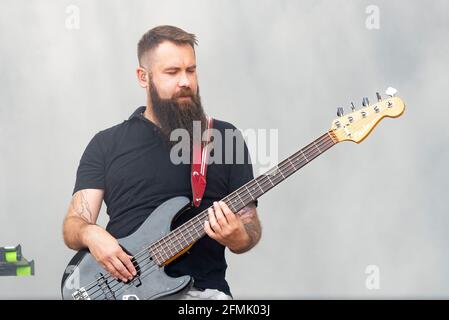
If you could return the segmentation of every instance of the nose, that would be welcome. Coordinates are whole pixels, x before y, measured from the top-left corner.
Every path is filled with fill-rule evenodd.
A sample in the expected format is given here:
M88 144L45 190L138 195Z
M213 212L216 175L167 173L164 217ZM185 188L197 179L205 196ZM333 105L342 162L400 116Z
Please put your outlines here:
M178 83L179 87L190 87L190 82L187 76L186 72L182 72Z

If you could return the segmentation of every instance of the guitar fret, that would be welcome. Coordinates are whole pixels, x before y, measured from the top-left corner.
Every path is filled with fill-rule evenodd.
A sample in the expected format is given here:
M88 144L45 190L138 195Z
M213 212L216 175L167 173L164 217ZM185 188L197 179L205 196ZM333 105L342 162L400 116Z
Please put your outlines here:
M154 254L154 257L159 265L160 264L163 262L162 252L161 254L160 247L160 241L158 241L152 246Z
M249 194L252 200L255 200L254 196L253 196L245 184L245 188Z
M181 234L187 246L189 243L190 242L186 240L188 239L186 239L183 231L181 231Z
M160 260L158 255L156 251L152 250L154 251L149 255L157 262L155 263L160 264Z
M158 264L162 263L161 262L161 259L159 251L156 251L156 247L155 250L153 254L152 255L154 259L155 259Z
M178 243L178 251L182 250L186 244L184 242L183 238L181 238L182 234L181 230L178 230L177 234L176 235Z
M194 237L192 235L191 230L192 232L191 228L187 228L189 229L186 229L188 233L188 235L192 241L193 243Z
M198 238L201 238L202 235L198 233L198 229L201 230L205 229L204 228L204 223L200 217L198 216L195 217L196 223L192 224L192 227L195 229L197 234L198 234Z
M184 235L185 229L186 228L181 227L180 229L179 227L178 237L181 244L183 248L188 245L188 241L186 241L186 239Z
M175 248L176 248L176 244L172 241L174 240L173 238L173 234L169 234L166 239L168 244L169 248L170 257L173 256Z
M279 168L279 165L277 169L278 170L283 178L284 180L285 178L285 177L282 172L282 169Z
M157 248L155 248L155 251L154 256L158 264L160 264L164 261L161 251Z
M175 244L174 242L175 248L176 253L180 251L181 251L182 247L182 245L180 241L179 236L177 233L178 232L180 231L178 231L174 233L174 238Z
M238 198L242 204L244 207L245 205L245 204L240 197L239 193L238 192L236 193Z
M155 262L159 262L158 256L158 252L157 252L155 247L153 246L150 247L152 252L151 251L151 256L157 261Z
M265 191L260 187L258 180L260 178L257 178L253 181L255 181L257 185L260 189L262 191L262 195Z
M201 236L197 229L198 228L194 228L196 233L198 236L199 239Z
M256 198L257 198L256 187L254 186L253 185L252 189L255 194L256 194Z
M321 154L321 150L319 148L316 144L315 141L313 143L315 147L316 147L320 154Z
M289 157L288 160L292 166L294 170L298 170L297 169L294 164L291 160L291 157Z
M271 184L272 184L273 188L275 186L268 175L266 175L266 176Z
M309 161L302 150L300 150L303 156L306 160L308 162Z
M166 249L168 250L169 254L167 254L167 251L163 251L167 258L167 259L169 258L171 254L171 250L167 242L165 237L162 238L162 239Z

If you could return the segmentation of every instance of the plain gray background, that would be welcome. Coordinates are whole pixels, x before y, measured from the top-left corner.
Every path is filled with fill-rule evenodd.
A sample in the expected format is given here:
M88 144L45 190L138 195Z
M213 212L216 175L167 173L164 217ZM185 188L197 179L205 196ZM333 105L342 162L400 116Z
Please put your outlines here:
M445 1L338 1L250 0L230 1L50 1L0 0L0 246L22 244L24 257L36 260L36 275L32 277L0 277L0 298L59 299L60 277L74 252L64 247L60 228L71 197L78 162L87 143L96 132L121 122L138 106L145 104L145 95L135 79L137 41L146 30L161 24L172 24L196 34L200 42L196 50L202 100L207 112L217 118L231 122L241 129L279 129L279 160L291 154L329 129L337 106L344 106L347 113L352 100L359 108L363 95L375 101L375 92L396 86L407 107L405 114L398 119L385 119L362 144L341 143L260 199L259 212L263 227L263 238L256 248L244 255L227 254L229 267L227 277L235 298L449 298L449 217L448 192L449 132L447 128L449 76L449 3ZM366 287L368 265L378 266L380 273L380 288L372 291ZM380 28L371 30L366 27L368 5L377 5L380 13ZM79 8L79 29L67 29L66 21L70 15L66 10L71 4ZM103 206L100 222L106 224ZM257 175L260 164L256 163L254 170Z

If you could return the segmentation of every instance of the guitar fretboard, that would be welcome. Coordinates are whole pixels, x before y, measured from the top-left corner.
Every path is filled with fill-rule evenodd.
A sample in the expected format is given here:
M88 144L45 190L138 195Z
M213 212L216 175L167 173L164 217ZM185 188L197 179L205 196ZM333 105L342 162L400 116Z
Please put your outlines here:
M248 182L230 194L222 199L233 212L237 212L270 190L334 145L336 140L331 131L329 131L308 145L298 151L269 170L265 173ZM182 225L175 229L159 240L148 247L150 255L158 265L163 265L205 235L204 226L204 222L208 220L208 211L206 209L193 218Z

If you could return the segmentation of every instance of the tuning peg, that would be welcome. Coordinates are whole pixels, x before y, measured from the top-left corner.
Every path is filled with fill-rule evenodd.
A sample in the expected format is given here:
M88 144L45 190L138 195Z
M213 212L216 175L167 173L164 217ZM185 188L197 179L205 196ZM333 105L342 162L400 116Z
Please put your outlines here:
M364 97L362 101L362 105L365 107L369 105L369 101L367 97Z
M351 102L351 107L353 113L355 111L355 107L353 102Z
M376 92L376 94L378 102L380 102L382 99L381 94L380 96L379 92Z
M337 107L337 116L340 117L344 115L344 111L342 107Z
M397 94L397 89L390 87L389 86L385 92L388 96L392 97L395 96L396 92Z

